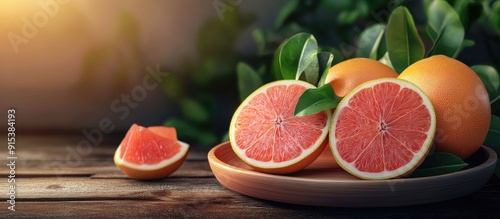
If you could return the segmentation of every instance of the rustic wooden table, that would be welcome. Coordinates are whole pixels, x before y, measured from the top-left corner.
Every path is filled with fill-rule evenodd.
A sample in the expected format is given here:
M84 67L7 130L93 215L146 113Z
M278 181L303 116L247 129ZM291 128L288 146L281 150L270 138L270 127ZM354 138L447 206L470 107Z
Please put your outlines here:
M222 187L214 177L208 165L206 150L192 150L183 166L169 178L158 181L137 181L129 178L118 170L113 163L112 157L120 138L107 138L97 147L83 147L80 141L85 140L82 135L68 136L18 135L16 144L15 175L15 182L9 184L8 180L11 172L8 165L12 159L8 159L7 149L1 149L0 159L3 163L0 174L4 179L0 180L3 201L0 217L25 218L37 217L46 218L157 218L182 218L186 217L205 218L314 218L337 217L347 218L356 217L371 218L375 216L385 217L424 218L432 217L463 218L491 218L500 216L500 180L494 177L479 191L464 197L443 202L423 205L391 208L331 208L293 205L257 199L238 194ZM11 185L15 186L15 211L10 211L9 194ZM1 142L7 142L3 137Z

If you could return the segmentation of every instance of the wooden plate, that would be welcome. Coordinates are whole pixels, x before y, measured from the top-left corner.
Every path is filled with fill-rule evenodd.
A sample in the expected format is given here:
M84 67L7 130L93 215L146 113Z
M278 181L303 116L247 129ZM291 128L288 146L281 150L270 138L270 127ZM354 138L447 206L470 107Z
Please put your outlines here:
M220 184L229 189L242 194L258 198L286 203L319 206L352 207L377 207L402 206L436 202L455 198L469 194L481 188L490 178L495 168L497 156L493 150L484 146L468 160L469 168L453 173L429 177L393 179L389 180L361 180L338 168L334 168L333 158L328 148L315 162L303 170L289 175L273 175L255 171L235 155L228 141L213 148L208 154L208 161L213 172Z

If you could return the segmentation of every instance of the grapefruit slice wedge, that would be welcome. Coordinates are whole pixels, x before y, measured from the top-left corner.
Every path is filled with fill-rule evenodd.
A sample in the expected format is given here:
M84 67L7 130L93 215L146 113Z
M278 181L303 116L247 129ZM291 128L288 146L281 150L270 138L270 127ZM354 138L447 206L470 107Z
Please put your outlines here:
M234 151L244 162L258 171L279 174L284 174L298 171L310 164L321 154L328 142L327 138L331 114L328 110L311 115L298 117L294 117L294 110L300 96L305 90L314 86L306 82L295 80L281 80L269 83L256 90L244 100L235 112L230 123L229 134L231 144Z
M181 166L185 159L189 148L188 144L177 140L175 128L157 126L145 128L134 123L129 130L121 143L115 152L114 157L115 165L124 173L132 178L140 180L149 180L165 178L177 170Z
M410 173L421 164L428 153L435 133L436 119L433 107L428 97L416 86L409 82L400 79L384 78L366 82L357 87L342 99L333 115L329 138L334 156L340 166L348 172L362 179L384 179L400 177Z

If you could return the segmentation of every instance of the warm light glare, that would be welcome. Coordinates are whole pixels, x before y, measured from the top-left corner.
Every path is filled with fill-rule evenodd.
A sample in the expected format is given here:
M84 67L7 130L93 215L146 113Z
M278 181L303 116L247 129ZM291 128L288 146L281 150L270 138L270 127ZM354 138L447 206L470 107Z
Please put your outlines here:
M147 66L161 66L178 67L186 57L196 54L196 35L201 25L209 18L217 15L210 1L202 5L196 0L165 1L161 0L141 1L107 0L0 0L0 101L0 108L14 106L23 110L24 125L32 128L49 127L93 127L96 119L101 119L103 115L95 112L110 112L111 102L130 92L131 88L141 83L147 71ZM150 103L145 102L140 106L148 108L148 115L158 115L166 110L153 105L155 96L161 98L162 89L158 88L147 93Z
M37 5L37 1L27 1L7 0L1 0L0 3L0 16L2 19L2 21L6 21L3 19L8 18L15 18L26 11L35 8Z

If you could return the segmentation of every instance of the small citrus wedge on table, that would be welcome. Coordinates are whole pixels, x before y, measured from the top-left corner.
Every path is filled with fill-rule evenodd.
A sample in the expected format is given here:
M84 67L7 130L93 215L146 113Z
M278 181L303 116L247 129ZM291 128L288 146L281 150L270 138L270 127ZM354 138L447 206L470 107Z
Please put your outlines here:
M435 131L436 119L431 102L419 88L407 81L389 78L384 78L366 82L357 87L342 99L333 115L329 138L331 147L338 164L346 171L362 179L386 179L400 177L410 173L419 166L429 152Z
M165 178L177 170L181 166L185 159L189 148L188 144L177 140L175 128L158 126L148 127L148 128L133 124L117 149L114 156L114 161L117 167L125 174L135 179L142 180L151 180Z
M324 111L311 115L298 117L294 116L294 110L300 96L305 90L314 86L304 81L292 80L282 80L269 83L261 87L248 96L241 104L235 112L232 118L229 130L229 135L232 148L238 157L251 167L262 172L281 174L291 173L300 170L310 164L323 152L327 142L326 138L328 131L331 116L329 111Z

